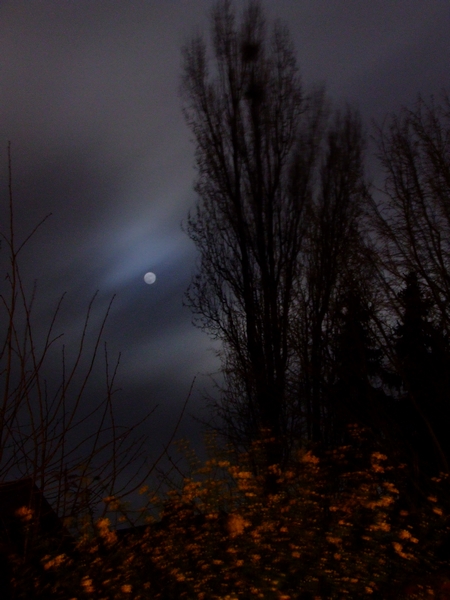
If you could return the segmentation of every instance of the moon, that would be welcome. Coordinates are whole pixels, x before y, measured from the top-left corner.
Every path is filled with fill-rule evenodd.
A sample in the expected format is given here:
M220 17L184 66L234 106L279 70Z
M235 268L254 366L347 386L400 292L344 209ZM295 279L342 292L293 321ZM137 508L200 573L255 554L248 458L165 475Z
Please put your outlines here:
M149 285L153 284L156 280L156 275L152 272L148 272L144 275L144 279L145 283L149 284Z

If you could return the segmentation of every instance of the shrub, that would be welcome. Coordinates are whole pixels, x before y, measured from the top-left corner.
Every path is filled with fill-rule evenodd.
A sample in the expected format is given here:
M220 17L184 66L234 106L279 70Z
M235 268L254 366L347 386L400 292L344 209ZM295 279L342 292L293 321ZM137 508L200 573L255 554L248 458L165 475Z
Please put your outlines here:
M44 567L58 575L53 583L43 585L48 597L68 598L69 589L75 598L225 599L257 597L272 600L311 598L377 598L428 597L437 581L437 573L446 560L438 560L438 552L448 531L447 509L443 502L447 479L430 481L433 490L418 510L403 494L402 466L393 465L387 456L364 444L364 434L357 430L353 434L353 444L328 452L316 452L302 448L284 473L273 468L278 477L279 492L269 496L264 490L264 472L255 476L250 467L255 457L218 452L159 500L147 490L146 514L157 505L160 511L159 521L148 516L148 526L122 536L112 532L106 520L97 522L97 530L79 539L77 559L43 557Z

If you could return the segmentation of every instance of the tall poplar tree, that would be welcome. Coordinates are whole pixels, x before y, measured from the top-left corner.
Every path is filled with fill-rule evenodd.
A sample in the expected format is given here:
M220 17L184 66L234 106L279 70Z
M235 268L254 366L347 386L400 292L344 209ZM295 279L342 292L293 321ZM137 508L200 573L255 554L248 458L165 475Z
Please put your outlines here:
M199 250L200 265L187 294L187 303L194 312L196 324L222 343L223 394L218 409L226 424L228 438L242 445L265 435L275 441L266 445L268 464L281 464L288 458L292 437L298 433L294 422L303 411L298 389L299 371L313 363L313 389L307 400L316 440L320 438L320 357L321 331L337 283L357 227L357 202L361 194L362 162L362 137L360 123L352 111L333 117L321 91L303 93L294 52L287 30L277 23L268 28L259 2L248 2L239 21L230 1L218 2L212 14L211 45L199 36L183 49L184 64L182 86L185 118L194 136L198 174L195 187L199 199L188 219L187 231ZM315 316L314 331L299 324L306 306L305 316ZM299 349L306 347L307 360L299 359Z
M288 335L305 225L304 218L315 146L314 131L307 132L307 139L301 140L300 132L305 105L293 49L286 30L276 24L269 33L259 2L249 2L238 25L230 2L226 1L215 5L212 22L212 65L209 61L207 45L203 38L196 38L184 50L184 69L183 86L185 116L195 138L198 176L195 188L199 197L196 209L189 217L187 229L201 255L200 270L193 280L187 295L188 303L198 318L197 323L223 342L223 359L226 384L244 399L239 426L253 440L263 428L280 441L282 434L287 371L290 361ZM296 161L300 144L305 146L304 169L299 170ZM279 448L271 450L270 462L279 462L282 458Z

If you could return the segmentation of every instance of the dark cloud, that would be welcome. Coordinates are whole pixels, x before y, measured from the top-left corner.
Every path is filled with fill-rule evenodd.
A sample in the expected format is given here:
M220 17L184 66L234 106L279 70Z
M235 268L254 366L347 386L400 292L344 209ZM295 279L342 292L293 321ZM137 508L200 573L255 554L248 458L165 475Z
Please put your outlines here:
M53 213L21 256L26 281L39 280L37 312L40 325L48 320L61 292L68 291L58 324L68 347L77 341L90 297L100 290L92 312L92 329L99 326L111 296L116 294L105 333L113 358L121 351L119 415L123 421L139 420L156 403L161 407L147 425L151 451L155 453L169 434L195 375L216 370L218 364L207 336L192 327L189 311L181 306L183 295L195 266L195 249L179 226L196 199L193 192L193 149L179 108L180 48L189 35L207 26L210 0L94 1L10 0L0 4L0 165L2 202L7 198L7 139L12 142L14 192L18 231L22 239L45 214ZM413 102L418 93L436 93L448 84L450 12L445 2L416 0L385 1L267 0L268 15L286 21L298 50L299 65L306 85L322 81L337 104L351 103L361 111L367 125L404 104ZM202 388L209 386L208 378L200 376L189 409L199 415ZM182 431L199 438L198 428L188 418ZM157 282L149 287L142 280L147 270L157 273Z

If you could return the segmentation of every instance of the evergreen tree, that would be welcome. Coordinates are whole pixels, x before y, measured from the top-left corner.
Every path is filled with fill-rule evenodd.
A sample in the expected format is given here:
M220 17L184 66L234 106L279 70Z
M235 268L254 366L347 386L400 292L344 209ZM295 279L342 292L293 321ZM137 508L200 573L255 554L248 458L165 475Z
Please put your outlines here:
M423 296L417 273L411 271L406 278L405 287L399 295L399 299L402 311L401 318L394 331L393 337L397 376L397 387L399 395L397 415L397 419L415 456L416 466L419 470L433 473L439 470L448 471L449 453L448 428L450 412L449 360L450 356L447 336L432 322L432 302Z
M346 440L346 431L348 424L354 423L371 430L377 437L388 436L388 423L385 408L388 398L383 390L384 370L382 362L383 352L377 345L371 330L371 309L357 290L353 288L340 298L336 333L333 345L332 383L330 387L330 411L333 416L333 439L334 445Z

